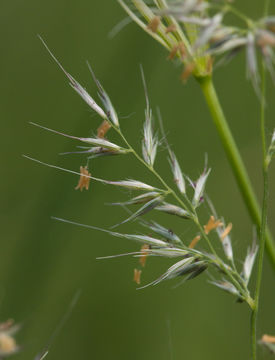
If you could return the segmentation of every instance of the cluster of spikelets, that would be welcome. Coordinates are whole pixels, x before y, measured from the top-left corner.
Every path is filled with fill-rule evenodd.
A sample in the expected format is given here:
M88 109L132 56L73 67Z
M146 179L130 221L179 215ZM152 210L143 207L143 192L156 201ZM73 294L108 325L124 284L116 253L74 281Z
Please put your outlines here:
M257 49L275 83L274 59L275 35L275 16L264 17L256 21L253 21L233 7L230 1L183 0L179 1L153 0L148 2L143 0L130 0L129 5L123 0L117 0L130 17L134 21L169 51L169 59L178 58L184 65L182 76L184 81L192 74L198 78L205 76L212 72L213 64L217 65L222 63L226 63L242 50L246 50L247 68L247 75L251 80L256 91L259 92L259 74L257 62ZM244 22L245 28L227 25L226 16L231 13Z
M140 252L129 253L140 258L142 263L147 256L159 256L175 259L175 263L160 277L148 285L155 285L164 280L180 278L184 281L192 279L211 267L218 271L219 279L215 280L211 277L211 283L224 290L236 296L239 301L246 301L253 309L254 301L249 294L248 285L257 251L256 242L249 248L241 270L236 270L230 236L231 224L225 225L224 220L219 218L213 206L205 193L205 186L211 170L206 166L197 180L193 181L183 173L175 155L166 142L173 178L178 190L172 189L156 171L154 167L159 141L153 130L153 120L143 73L142 74L146 97L144 132L142 143L142 156L138 154L128 142L122 132L118 116L109 97L91 70L103 107L99 106L83 87L66 71L47 48L55 60L64 72L73 88L94 111L101 117L103 122L97 131L97 136L91 137L77 137L64 134L57 131L48 129L36 124L35 125L78 141L87 145L80 153L86 155L88 161L86 166L81 167L81 173L66 169L61 169L74 174L80 174L80 179L76 189L89 188L90 179L100 182L133 190L143 191L141 195L134 196L125 203L118 203L123 206L134 205L139 206L138 210L130 213L129 217L116 226L129 221L137 220L148 230L143 234L125 234L92 226L73 223L79 225L106 232L114 236L131 240L143 244ZM112 181L97 178L91 175L88 168L89 160L94 157L124 155L129 154L133 156L155 175L162 186L156 187L137 180L129 179L118 181ZM196 225L198 232L189 240L183 240L172 231L153 221L143 221L141 216L152 211L158 211L191 221ZM212 214L207 224L201 224L198 214L199 207L204 202L209 205L209 209ZM118 133L124 142L124 146L115 144L106 138L106 132L111 129ZM224 259L218 256L213 244L215 244L215 237L219 239L224 251ZM139 284L141 271L135 269L135 281ZM176 203L170 202L172 197ZM58 220L74 223L63 219ZM58 168L52 164L48 166ZM206 252L204 244L208 247ZM186 222L182 224L186 226Z

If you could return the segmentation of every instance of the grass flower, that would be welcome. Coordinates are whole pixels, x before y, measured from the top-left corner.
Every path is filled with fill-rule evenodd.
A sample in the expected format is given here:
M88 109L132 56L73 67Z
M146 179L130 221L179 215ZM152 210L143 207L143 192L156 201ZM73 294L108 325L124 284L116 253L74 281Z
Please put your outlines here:
M141 205L138 209L130 213L129 217L113 227L120 226L127 222L138 220L141 225L147 230L142 234L128 234L76 223L61 219L57 219L62 221L75 224L104 232L116 237L130 240L140 243L142 247L141 251L132 255L140 257L140 264L144 266L146 258L150 256L158 256L170 258L179 258L165 273L148 285L155 285L163 281L181 277L185 281L195 278L210 268L219 270L226 278L214 283L219 287L225 289L245 301L252 307L253 303L247 285L252 269L256 252L254 247L249 251L245 261L242 276L237 271L235 267L231 264L233 257L229 235L231 225L224 228L223 223L212 216L206 225L201 225L197 209L204 198L205 188L210 172L206 167L195 183L186 176L192 187L192 195L186 188L184 175L174 152L167 146L171 168L177 191L169 187L161 175L157 173L154 167L158 142L152 131L152 111L149 104L149 99L143 71L142 77L145 93L146 106L145 113L144 136L141 150L143 159L128 142L120 127L120 123L110 99L93 73L93 78L99 91L107 115L98 131L98 137L78 137L65 134L37 125L44 129L71 139L86 143L92 146L87 152L87 157L97 149L107 152L133 155L148 170L154 175L161 185L160 189L141 181L129 179L118 181L104 180L91 176L87 167L80 167L80 179L76 189L88 188L91 179L107 184L123 187L132 190L140 190L144 193L134 197L123 203L115 203L115 205ZM194 222L200 232L192 239L182 239L172 231L153 221L148 222L141 219L143 215L152 213L154 211L160 211L170 215L177 215L180 219L184 219ZM231 260L228 264L218 256L209 237L212 229L218 230L225 250L226 260ZM117 132L125 143L125 147L115 144L103 137L110 128ZM141 271L135 268L134 275L134 281L139 284ZM208 250L203 246L195 250L199 240L204 240ZM165 201L168 197L173 199L178 205ZM61 169L75 174L72 170ZM152 231L155 235L147 234Z
M141 275L142 271L137 269L134 269L134 277L133 279L135 283L139 285L141 281Z
M141 150L137 150L129 143L122 130L123 125L109 96L88 64L102 107L98 105L92 96L68 73L42 40L45 47L69 80L70 85L88 105L101 119L101 124L96 130L96 135L81 137L70 135L35 124L34 125L54 133L85 144L81 151L69 152L87 155L87 159L109 155L123 155L131 156L153 175L158 185L148 184L142 180L129 179L117 180L100 179L92 176L87 167L81 166L79 172L32 160L69 173L80 175L79 181L75 189L88 190L91 179L102 183L121 187L126 189L143 191L139 194L125 201L111 204L134 207L134 211L127 208L129 215L126 219L110 228L118 227L130 221L143 227L142 233L137 230L130 233L118 232L59 218L54 219L67 223L106 233L114 237L132 241L142 246L140 250L104 257L109 258L129 255L139 258L139 266L144 267L148 257L160 257L172 259L173 263L162 275L139 289L156 285L167 280L174 280L180 285L205 273L212 279L212 284L237 298L238 302L245 302L252 308L252 323L255 331L265 232L267 191L265 186L262 216L261 220L245 170L226 122L211 80L212 71L219 64L225 64L241 51L246 52L246 64L247 74L259 98L263 97L261 93L262 80L259 74L259 55L274 81L275 80L274 59L275 35L275 18L268 15L254 22L237 10L227 1L182 0L177 2L130 0L132 7L128 6L124 0L117 0L134 22L168 50L168 59L178 62L183 68L181 77L184 82L192 75L199 81L230 159L239 177L239 182L260 229L259 267L255 295L253 299L248 287L259 246L254 239L252 244L249 248L241 269L235 263L231 238L232 223L225 226L226 222L216 214L214 207L210 207L212 215L206 224L201 220L202 204L207 197L205 189L211 170L206 167L196 181L192 181L182 170L175 154L170 148L164 135L167 147L168 157L175 186L170 188L163 176L157 172L155 165L159 143L157 133L154 128L154 118L150 103L144 74L141 68L146 103ZM155 211L177 216L180 226L186 228L191 222L196 228L196 235L182 237L152 219ZM11 352L18 347L10 332L0 331L0 351ZM275 152L274 133L264 161L264 175ZM240 27L225 25L228 14L234 15L244 22L245 26ZM265 334L260 342L273 351L274 337ZM106 134L110 129L110 139L113 132L120 136L121 146L106 138ZM221 256L217 251L214 237L215 232L224 248ZM135 268L133 281L137 284L141 284L141 269ZM150 217L149 221L143 219L144 214ZM186 180L190 183L191 187L186 186ZM256 359L255 350L252 359Z
M259 96L259 71L257 62L256 49L262 57L271 76L275 80L274 62L275 58L273 49L275 45L275 25L274 17L269 16L253 21L237 10L227 2L202 1L198 0L173 1L159 0L146 2L142 0L129 0L139 15L123 0L117 0L120 4L136 23L169 51L169 59L178 58L184 67L182 79L186 81L191 74L198 78L211 74L214 61L216 57L220 58L217 64L226 63L242 50L246 49L247 74L252 83L255 90ZM242 28L234 26L230 26L223 23L228 14L232 14L240 19L246 26Z

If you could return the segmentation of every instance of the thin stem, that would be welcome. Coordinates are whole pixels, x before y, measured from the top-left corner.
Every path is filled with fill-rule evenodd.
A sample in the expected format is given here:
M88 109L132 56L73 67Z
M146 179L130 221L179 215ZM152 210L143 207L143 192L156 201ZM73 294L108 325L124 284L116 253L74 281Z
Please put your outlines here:
M254 223L256 224L259 232L261 225L261 211L258 203L245 167L225 117L214 86L211 78L209 75L208 77L198 78L198 80L203 92L214 122L231 166L249 213ZM275 245L270 232L267 227L265 234L266 240L266 248L271 262L275 270Z
M268 180L268 171L265 167L264 172L264 194L263 199L262 224L260 232L260 243L259 254L258 267L256 284L255 295L255 306L251 316L251 327L252 349L252 360L256 360L257 331L256 331L258 310L259 306L259 300L261 283L263 267L264 254L265 240L265 233L267 221L267 213L268 195L269 191Z
M265 242L265 235L267 223L268 193L269 195L268 166L266 160L267 149L266 148L265 116L265 102L266 84L266 80L265 67L262 61L262 73L261 80L262 78L261 104L260 119L261 127L262 149L263 160L262 164L263 168L264 190L262 208L262 215L260 233L260 243L258 265L256 282L255 295L255 307L251 315L251 331L252 359L256 360L257 356L257 318L259 306L259 301L261 285L262 277L264 256ZM265 8L264 13L266 14L268 9L269 1L267 0L265 3Z
M262 62L262 77L261 75L262 81L261 101L260 121L261 133L262 148L263 164L263 169L264 173L266 169L266 164L265 166L266 160L266 156L267 152L266 145L266 140L265 121L265 108L266 80L264 64Z

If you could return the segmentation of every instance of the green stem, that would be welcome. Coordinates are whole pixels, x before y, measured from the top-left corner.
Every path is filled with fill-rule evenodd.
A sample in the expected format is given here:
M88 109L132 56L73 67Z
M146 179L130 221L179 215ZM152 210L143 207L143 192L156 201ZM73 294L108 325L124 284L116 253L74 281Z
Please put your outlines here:
M256 356L257 334L256 329L257 321L257 317L259 305L259 299L261 283L263 267L264 253L265 242L266 238L265 236L265 232L267 221L267 209L269 188L268 183L268 171L265 167L264 172L264 195L263 199L262 224L260 231L260 245L259 254L258 267L256 285L254 303L255 301L255 306L251 316L251 328L252 350L252 360L256 360Z
M257 356L257 319L259 304L259 300L261 284L263 268L264 255L265 241L266 237L265 235L267 224L267 218L268 196L269 192L268 171L268 166L266 162L266 144L265 121L265 92L266 88L265 83L265 68L263 63L262 65L262 83L261 106L261 112L260 116L261 124L262 151L263 159L263 168L264 190L262 208L262 215L260 231L260 243L258 265L256 281L255 296L255 306L252 312L251 317L251 332L252 354L252 359L256 360Z
M249 178L243 162L227 122L213 84L211 76L209 76L196 79L198 80L203 92L214 122L220 137L236 179L240 190L252 220L257 226L258 232L260 232L261 222L261 211L254 192ZM272 236L268 228L267 227L265 236L266 240L266 248L271 262L275 270L275 245L273 241Z

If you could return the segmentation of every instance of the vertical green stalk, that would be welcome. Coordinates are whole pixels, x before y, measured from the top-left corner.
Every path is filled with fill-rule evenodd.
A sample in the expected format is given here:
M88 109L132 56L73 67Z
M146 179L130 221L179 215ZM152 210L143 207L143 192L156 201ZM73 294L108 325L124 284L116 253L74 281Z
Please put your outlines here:
M261 285L263 268L264 254L265 242L266 238L265 234L267 225L267 218L268 196L269 191L268 170L268 162L266 161L267 155L266 143L265 120L265 109L266 87L266 80L265 67L262 61L262 83L261 106L261 112L260 116L261 128L262 152L263 160L262 159L263 167L264 191L263 197L262 210L262 215L260 233L260 243L258 264L256 284L255 293L255 306L252 311L251 320L251 331L252 353L252 359L256 360L257 356L257 318L259 306L259 300ZM264 16L268 13L269 4L269 0L266 0L264 6Z
M260 243L259 254L258 267L256 285L254 303L254 309L252 310L251 321L251 330L252 352L252 360L256 360L257 348L257 330L256 332L258 310L259 306L259 299L261 283L263 267L265 240L266 239L265 235L267 220L267 213L268 195L269 191L268 180L268 169L264 166L263 174L264 178L264 192L262 208L262 225L260 229Z
M218 133L220 137L239 187L245 203L252 220L257 226L258 232L260 232L261 224L261 211L258 203L245 167L230 129L227 122L217 95L211 76L198 78L197 79L201 87ZM272 264L275 270L275 245L268 227L265 232L266 246L269 257Z

